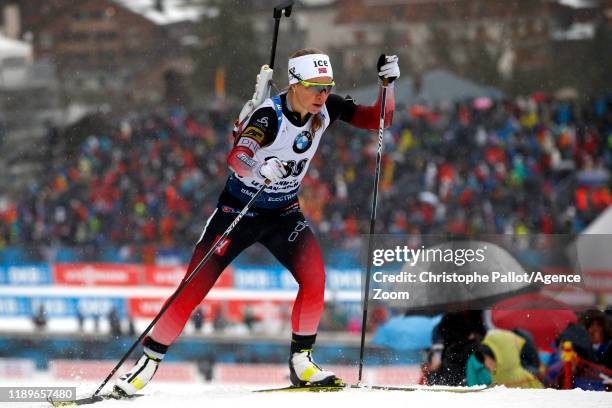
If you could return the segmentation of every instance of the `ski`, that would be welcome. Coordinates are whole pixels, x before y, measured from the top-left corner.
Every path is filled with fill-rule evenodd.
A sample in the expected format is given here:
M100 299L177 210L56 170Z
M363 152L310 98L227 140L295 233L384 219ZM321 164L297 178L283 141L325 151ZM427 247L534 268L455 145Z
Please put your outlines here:
M286 392L335 392L342 391L348 388L347 386L343 385L334 385L332 386L291 386L279 388L265 389L254 390L253 392L258 393Z
M143 396L143 394L135 394L131 396L126 396L112 391L112 392L71 400L55 400L49 397L48 401L52 406L57 407L66 407L92 404L103 401L108 400L127 400Z
M362 385L351 385L347 388L353 388L377 390L390 391L415 391L438 392L467 393L479 392L491 388L490 386L475 386L471 387L453 386L432 386L422 385L406 386Z
M479 392L491 388L486 386L464 387L440 386L394 386L372 385L342 384L344 385L320 386L291 386L278 388L255 390L253 392L261 393L280 392L337 392L352 389L359 389L385 391L415 391L438 392L465 393Z

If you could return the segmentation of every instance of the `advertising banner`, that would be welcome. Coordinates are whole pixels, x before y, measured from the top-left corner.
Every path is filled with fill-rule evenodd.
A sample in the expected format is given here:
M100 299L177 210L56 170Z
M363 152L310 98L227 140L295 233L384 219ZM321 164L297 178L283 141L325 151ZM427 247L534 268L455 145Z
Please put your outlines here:
M0 316L5 317L16 317L31 316L31 311L30 301L27 297L6 296L0 296Z
M288 321L293 301L265 300L259 300L255 301L247 300L206 300L199 306L205 320L209 320L213 319L221 313L225 319L233 321L244 321L245 317L248 316L260 320L269 320ZM163 305L165 298L133 298L128 300L128 310L130 315L134 318L153 318L159 311Z
M288 271L283 268L277 267L246 267L240 266L234 268L233 275L233 281L235 289L250 290L296 290L298 286L293 277Z
M248 267L240 266L234 268L233 275L233 281L235 289L252 290L289 290L294 291L298 289L298 285L290 272L284 268L275 266L261 267ZM359 291L361 287L361 278L362 270L358 268L336 268L330 267L326 269L326 288L332 290L336 290Z
M43 263L38 264L30 264L16 265L6 264L0 267L0 284L7 285L34 286L47 285L52 284L52 275L50 265Z
M215 366L214 380L221 383L234 384L276 384L281 385L285 384L288 370L286 365L270 364L228 364L220 363ZM381 367L369 367L365 372L364 383L375 384L396 385L417 384L421 375L420 366L413 366ZM329 365L325 367L333 372L348 383L353 383L357 382L358 369L354 366L334 365Z
M115 364L114 361L69 360L68 360L53 360L49 362L49 369L53 378L64 380L83 380L98 381L109 373ZM155 377L156 381L165 382L194 382L198 380L198 371L195 363L166 362L160 366Z
M106 316L115 308L119 318L124 318L127 314L127 308L125 300L120 298L92 297L94 296L83 297L39 296L35 297L15 296L0 296L0 317L29 317L39 312L42 307L47 318L75 317L80 313L83 317Z
M162 286L177 287L185 276L188 266L188 265L148 265L144 267L145 274L144 283L150 286ZM215 284L215 287L232 287L233 282L232 271L232 267L227 267L223 272Z
M78 263L62 263L54 265L53 269L54 281L57 284L83 286L136 286L140 284L143 273L143 269L142 265L125 264L99 263L86 264Z
M5 358L0 358L0 378L15 379L31 379L36 372L36 365L34 361L29 359Z

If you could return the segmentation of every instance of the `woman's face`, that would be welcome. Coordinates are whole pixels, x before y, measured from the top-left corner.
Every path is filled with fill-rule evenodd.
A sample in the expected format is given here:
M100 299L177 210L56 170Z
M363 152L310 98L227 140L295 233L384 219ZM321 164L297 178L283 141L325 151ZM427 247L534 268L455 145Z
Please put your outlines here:
M300 107L312 114L318 114L322 109L329 95L330 91L326 90L321 91L314 86L307 87L299 83L292 86L294 90L295 96ZM318 77L306 80L310 83L314 83L327 84L331 83L333 79L327 76L325 77Z

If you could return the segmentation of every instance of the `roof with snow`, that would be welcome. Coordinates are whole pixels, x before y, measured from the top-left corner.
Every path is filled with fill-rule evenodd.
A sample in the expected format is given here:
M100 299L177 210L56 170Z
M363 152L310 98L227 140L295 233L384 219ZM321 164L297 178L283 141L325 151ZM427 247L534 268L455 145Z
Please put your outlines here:
M553 34L553 38L558 41L567 40L589 40L594 38L596 29L595 24L591 22L592 23L573 23L568 29L555 31Z
M22 57L27 58L31 56L32 52L32 46L26 42L16 40L0 35L0 58L15 57Z
M166 25L186 21L197 22L202 14L206 11L202 5L187 5L184 0L162 0L163 9L160 12L156 7L156 0L113 0L117 3L133 12L141 15L159 25Z
M559 4L569 7L576 8L592 8L596 6L596 1L592 0L557 0Z

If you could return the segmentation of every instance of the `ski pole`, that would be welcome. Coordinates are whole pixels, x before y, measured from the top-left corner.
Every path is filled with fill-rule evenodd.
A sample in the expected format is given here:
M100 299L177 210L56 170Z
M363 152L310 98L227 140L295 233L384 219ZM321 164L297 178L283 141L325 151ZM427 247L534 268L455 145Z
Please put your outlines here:
M98 394L117 371L129 357L133 351L142 341L152 328L159 320L170 306L200 271L205 264L212 256L214 252L227 237L248 211L253 204L269 183L266 179L266 183L261 187L257 191L221 236L217 239L213 245L191 273L187 277L177 288L173 294L166 302L155 317L107 376L92 396L93 398Z
M365 339L369 297L370 281L372 262L372 256L374 241L373 241L375 230L376 218L377 200L379 184L383 144L383 139L385 120L385 111L388 80L383 79L382 98L378 136L378 145L376 161L376 165L374 186L370 224L367 262L363 304L363 310L360 347L359 371L357 384L361 384L365 347Z

